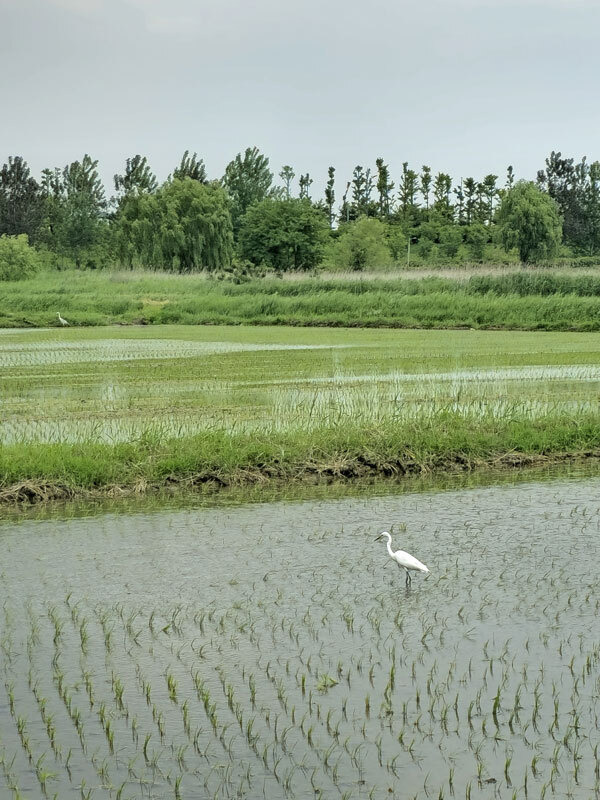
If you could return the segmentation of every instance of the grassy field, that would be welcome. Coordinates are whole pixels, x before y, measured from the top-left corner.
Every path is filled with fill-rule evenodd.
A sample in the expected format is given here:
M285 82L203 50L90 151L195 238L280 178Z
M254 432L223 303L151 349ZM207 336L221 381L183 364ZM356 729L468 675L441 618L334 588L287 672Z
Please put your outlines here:
M68 496L86 491L141 491L167 485L219 486L273 479L291 481L406 474L487 464L519 464L600 452L600 338L599 334L465 331L414 331L265 327L113 327L105 328L11 331L0 332L0 367L2 374L0 433L0 484L4 500Z
M41 274L30 280L0 283L0 327L42 327L58 325L57 311L78 327L112 324L221 324L425 328L484 328L518 330L600 330L600 273L565 271L501 271L491 274L486 270L467 278L464 271L454 277L424 276L380 278L319 277L290 280L264 279L236 285L198 276L179 276L138 272L60 272Z

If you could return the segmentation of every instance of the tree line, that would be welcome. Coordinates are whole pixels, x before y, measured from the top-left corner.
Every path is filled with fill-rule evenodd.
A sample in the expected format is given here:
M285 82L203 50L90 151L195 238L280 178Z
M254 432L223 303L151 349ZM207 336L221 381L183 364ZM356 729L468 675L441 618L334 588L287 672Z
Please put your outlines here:
M329 167L323 195L315 196L312 176L285 164L275 179L266 156L254 146L235 156L219 179L209 179L203 159L187 150L166 180L160 184L146 157L137 155L127 159L122 172L114 175L114 188L109 198L98 173L98 162L87 154L61 168L44 169L37 180L22 156L10 156L0 171L0 249L12 259L13 272L27 272L26 248L30 245L51 264L93 268L113 263L185 272L198 269L215 271L231 269L231 263L279 270L312 269L325 259L352 270L403 259L411 246L416 257L453 261L461 253L473 261L482 261L490 244L517 249L522 260L533 261L553 256L562 240L574 255L594 256L600 252L600 163L563 157L560 152L551 152L535 182L517 182L511 165L502 180L493 174L456 181L446 172L434 173L427 164L414 171L406 161L395 177L383 158L377 158L373 168L357 165L351 175L339 180L334 166Z

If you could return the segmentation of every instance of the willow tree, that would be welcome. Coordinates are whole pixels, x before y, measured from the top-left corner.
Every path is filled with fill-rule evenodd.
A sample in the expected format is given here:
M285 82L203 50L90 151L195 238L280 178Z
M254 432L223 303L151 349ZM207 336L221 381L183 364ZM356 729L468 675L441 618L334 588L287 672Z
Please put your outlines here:
M503 244L506 250L517 248L522 263L534 263L556 256L562 237L562 226L558 206L554 199L540 189L532 182L520 181L504 194L497 218Z
M147 194L129 197L123 204L117 225L121 257L131 265L136 261L146 266L181 272L187 272L204 269L214 271L230 265L233 253L233 239L232 226L227 197L223 189L214 183L206 185L189 177L168 181L154 194Z

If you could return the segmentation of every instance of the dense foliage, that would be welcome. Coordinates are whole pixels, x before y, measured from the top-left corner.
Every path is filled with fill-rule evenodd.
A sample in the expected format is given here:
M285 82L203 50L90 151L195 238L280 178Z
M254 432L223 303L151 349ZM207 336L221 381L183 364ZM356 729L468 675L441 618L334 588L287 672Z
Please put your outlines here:
M21 156L10 156L0 170L0 235L27 235L31 244L43 253L43 264L59 267L95 268L110 265L144 266L178 271L205 270L220 272L230 270L233 255L257 268L308 269L321 264L329 268L360 270L412 264L525 261L547 261L557 255L570 259L600 258L600 162L578 162L553 151L526 192L509 165L504 182L493 174L454 181L447 172L434 173L427 164L415 171L406 161L396 176L382 157L376 159L374 168L357 165L350 176L339 177L332 165L323 178L323 197L315 197L314 178L285 164L280 170L278 186L266 155L251 146L231 160L220 179L210 180L203 160L187 149L164 183L160 184L146 157L138 154L127 159L122 172L114 175L114 195L108 197L98 173L98 162L87 155L62 167L44 169L38 181Z
M320 263L325 246L327 225L324 217L307 199L287 198L280 200L271 198L267 198L249 208L243 219L239 236L239 243L241 255L256 264L263 264L277 271L302 270L312 269Z
M124 261L131 265L136 261L154 267L171 271L190 272L199 265L212 272L230 264L233 253L233 242L231 218L225 193L219 186L204 184L197 179L187 178L169 181L154 193L133 193L126 197L121 205L116 223L116 232L119 251Z
M515 246L523 263L530 263L552 258L557 253L561 239L561 224L557 205L553 199L530 182L520 181L505 194L498 215L498 223L502 240L508 250Z
M35 249L30 246L26 233L15 236L0 235L0 280L18 280L28 278L36 272L39 266L39 260Z

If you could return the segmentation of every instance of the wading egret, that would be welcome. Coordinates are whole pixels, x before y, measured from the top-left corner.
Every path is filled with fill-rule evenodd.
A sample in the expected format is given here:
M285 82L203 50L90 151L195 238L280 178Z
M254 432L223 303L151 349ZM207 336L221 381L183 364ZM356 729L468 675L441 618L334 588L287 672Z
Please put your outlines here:
M69 323L63 318L62 317L58 311L57 314L57 315L59 323L64 327L67 326L69 326Z
M429 575L429 570L427 566L410 554L402 550L393 551L391 545L391 536L389 532L384 531L374 539L376 541L387 536L387 549L390 556L398 565L406 571L406 583L409 584L411 580L410 570L418 571Z

